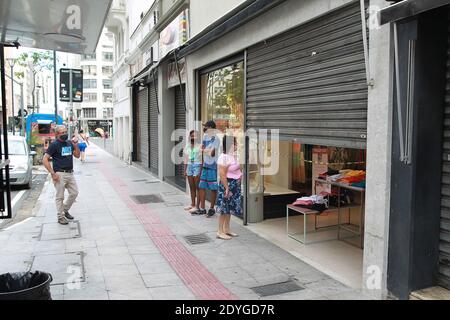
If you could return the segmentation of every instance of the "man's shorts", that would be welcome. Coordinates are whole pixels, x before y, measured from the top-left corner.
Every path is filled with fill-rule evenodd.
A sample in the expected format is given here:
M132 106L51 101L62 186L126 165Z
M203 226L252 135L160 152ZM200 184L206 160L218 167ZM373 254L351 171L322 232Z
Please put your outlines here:
M199 185L199 188L202 189L217 191L218 190L217 173L217 169L215 169L207 168L203 167Z

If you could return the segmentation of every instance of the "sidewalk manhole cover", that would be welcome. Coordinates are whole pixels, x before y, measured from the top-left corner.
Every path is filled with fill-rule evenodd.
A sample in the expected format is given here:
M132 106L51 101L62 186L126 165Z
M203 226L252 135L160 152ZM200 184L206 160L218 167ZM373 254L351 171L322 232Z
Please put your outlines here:
M60 254L40 255L35 256L30 270L42 270L51 274L53 278L52 285L71 284L76 288L76 283L85 282L84 252L75 252L73 253Z
M288 281L286 282L278 283L251 288L254 292L263 297L282 294L292 292L303 290L305 289L293 281Z
M164 201L161 197L161 196L154 194L151 194L147 195L134 195L130 197L135 201L135 202L139 204L156 203L163 203Z
M207 236L204 234L200 234L198 235L193 235L185 236L184 238L188 243L192 245L208 243L211 242L211 239Z

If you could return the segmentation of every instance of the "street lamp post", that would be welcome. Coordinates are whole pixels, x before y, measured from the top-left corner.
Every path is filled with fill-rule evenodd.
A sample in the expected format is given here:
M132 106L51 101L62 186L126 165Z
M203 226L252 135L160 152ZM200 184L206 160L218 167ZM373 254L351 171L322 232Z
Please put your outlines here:
M15 113L14 106L15 108L14 89L14 73L13 71L15 63L15 59L13 58L9 58L5 60L7 60L11 70L11 83L12 101L12 115L13 119L14 119ZM12 134L15 135L15 124L14 122L15 120L13 120L12 129Z

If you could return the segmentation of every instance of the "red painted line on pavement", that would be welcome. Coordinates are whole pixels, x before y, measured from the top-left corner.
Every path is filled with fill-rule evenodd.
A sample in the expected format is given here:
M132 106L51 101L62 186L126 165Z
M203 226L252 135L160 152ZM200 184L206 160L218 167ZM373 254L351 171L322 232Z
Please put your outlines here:
M197 299L208 300L233 300L238 299L179 241L171 230L147 204L136 204L130 197L130 193L127 186L123 181L112 174L111 170L107 167L105 163L101 163L98 168L117 192L120 197L133 212L144 227L149 236L161 253L183 282L191 291Z

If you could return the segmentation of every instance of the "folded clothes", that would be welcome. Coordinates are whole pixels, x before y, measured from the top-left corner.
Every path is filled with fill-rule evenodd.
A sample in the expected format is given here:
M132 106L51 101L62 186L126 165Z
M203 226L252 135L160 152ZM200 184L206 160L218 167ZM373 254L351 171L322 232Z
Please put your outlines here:
M366 181L364 180L365 181L355 182L357 183L352 183L351 186L365 189L366 185Z

